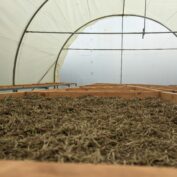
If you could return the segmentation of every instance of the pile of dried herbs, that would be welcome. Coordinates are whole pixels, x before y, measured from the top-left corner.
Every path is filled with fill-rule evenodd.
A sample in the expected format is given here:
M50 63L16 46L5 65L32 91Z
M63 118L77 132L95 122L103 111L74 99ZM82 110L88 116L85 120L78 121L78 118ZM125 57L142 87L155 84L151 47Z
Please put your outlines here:
M44 161L96 163L125 164L136 165L169 166L177 167L177 105L169 104L156 99L148 99L142 100L138 99L130 100L126 100L118 98L99 98L93 97L71 98L55 98L33 97L27 97L17 99L9 98L0 101L0 159L22 160L20 159L31 160Z

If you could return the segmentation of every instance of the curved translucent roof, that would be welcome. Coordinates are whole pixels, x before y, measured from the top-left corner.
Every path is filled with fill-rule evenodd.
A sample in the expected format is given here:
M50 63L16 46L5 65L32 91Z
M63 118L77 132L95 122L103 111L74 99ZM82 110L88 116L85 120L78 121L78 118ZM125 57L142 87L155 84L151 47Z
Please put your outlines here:
M73 37L73 33L81 31L88 25L90 25L97 20L110 16L123 16L134 15L152 19L162 24L172 32L177 33L177 0L94 0L1 0L0 3L0 84L21 84L28 83L51 82L55 81L59 79L58 73L63 63L66 53L66 51L61 49L69 46L76 36Z

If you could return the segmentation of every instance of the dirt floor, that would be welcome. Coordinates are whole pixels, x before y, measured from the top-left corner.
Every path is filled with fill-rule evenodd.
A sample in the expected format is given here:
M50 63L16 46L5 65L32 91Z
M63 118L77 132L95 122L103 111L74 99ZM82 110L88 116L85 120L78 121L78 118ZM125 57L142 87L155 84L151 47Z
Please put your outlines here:
M27 97L15 99L9 98L0 101L0 159L22 160L20 159L44 161L71 162L121 164L160 166L170 166L177 167L177 105L168 104L156 99L150 99L142 100L138 99L130 100L126 100L118 98L97 98L93 97L71 98L55 98L33 97Z

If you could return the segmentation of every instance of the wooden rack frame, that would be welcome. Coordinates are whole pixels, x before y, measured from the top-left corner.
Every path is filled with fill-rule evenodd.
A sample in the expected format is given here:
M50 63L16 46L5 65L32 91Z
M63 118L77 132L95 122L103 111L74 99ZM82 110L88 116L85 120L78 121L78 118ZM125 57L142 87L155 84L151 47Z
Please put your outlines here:
M72 164L44 163L15 161L0 161L0 176L7 177L24 177L22 176L31 177L45 177L43 176L52 177L82 177L80 176L89 177L126 177L177 177L177 169L170 168L140 167L135 166L133 167L128 166L112 165L106 165ZM130 99L137 97L142 98L152 97L173 103L177 104L177 86L172 86L138 85L129 85L107 84L95 84L91 85L88 85L75 88L56 89L41 91L24 92L0 94L0 100L9 97L22 97L26 95L35 95L51 97L63 96L70 97L90 96L109 97L120 97ZM27 87L29 85L24 85L23 88Z
M119 97L128 99L137 98L143 98L152 97L162 99L162 100L177 104L177 86L166 86L144 85L128 85L108 84L93 84L95 85L80 86L82 87L74 88L58 89L42 90L38 90L30 92L7 93L1 94L0 95L0 99L3 99L7 97L22 97L26 95L36 95L50 97L62 96L67 97L75 97L88 96L109 97ZM27 85L19 86L24 89L29 88L40 88L40 87L44 88L53 86L57 86L56 85L54 82L53 85L51 83L49 84ZM4 87L0 87L0 89L12 89L10 86L10 88L3 86ZM18 86L14 86L13 89L16 90ZM62 83L58 83L57 85L59 84L60 85ZM71 83L69 84L73 84L75 83Z

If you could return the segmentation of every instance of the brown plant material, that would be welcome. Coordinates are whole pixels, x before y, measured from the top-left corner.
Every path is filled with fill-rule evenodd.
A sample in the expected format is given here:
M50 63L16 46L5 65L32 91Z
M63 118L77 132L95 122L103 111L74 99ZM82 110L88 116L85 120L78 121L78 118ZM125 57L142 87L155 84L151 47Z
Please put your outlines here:
M150 98L143 100L138 99L128 100L117 98L102 98L92 97L70 98L59 98L29 97L21 98L7 98L0 101L0 159L17 160L28 160L85 163L97 163L120 164L158 166L166 166L177 167L177 105L165 103L159 100Z

